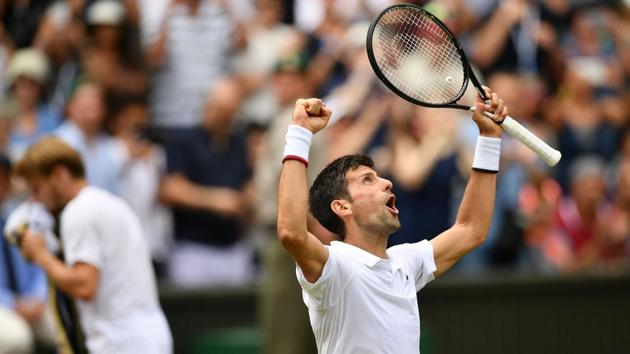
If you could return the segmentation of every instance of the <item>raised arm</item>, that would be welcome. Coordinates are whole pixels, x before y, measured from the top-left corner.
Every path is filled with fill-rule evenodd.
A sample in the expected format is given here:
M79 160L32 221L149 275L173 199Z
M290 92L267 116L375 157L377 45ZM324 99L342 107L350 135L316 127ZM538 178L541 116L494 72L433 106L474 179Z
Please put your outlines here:
M432 173L437 163L455 150L456 143L454 145L457 117L453 115L437 119L433 117L422 117L425 132L419 141L413 137L407 125L396 127L392 132L396 136L392 139L393 149L393 156L391 166L391 173L401 187L409 190L420 189ZM450 113L455 111L446 111Z
M486 69L495 62L503 49L510 36L510 32L515 25L519 23L527 10L527 3L522 0L506 0L501 3L491 16L475 34L471 48L471 58L481 69Z
M296 103L292 121L287 137L287 141L279 185L278 217L277 226L278 236L283 246L299 266L308 281L314 282L321 276L324 265L328 258L328 251L320 241L307 230L308 202L308 192L306 172L308 149L312 135L325 127L332 112L318 99L300 99Z
M495 199L496 181L496 172L481 170L475 167L470 176L457 216L455 224L449 229L437 236L431 241L434 249L434 257L436 265L436 275L441 275L450 268L460 259L485 241L491 222ZM480 137L493 138L500 138L503 129L481 113L487 111L495 112L495 117L499 122L507 116L508 111L496 94L486 88L487 95L492 98L491 105L486 105L478 100L476 112L472 115L480 131ZM474 166L479 165L488 170L498 170L498 157L499 149L498 140L489 139L492 146L485 145L483 149L479 148L481 141L478 141L478 146ZM488 154L495 158L489 158ZM489 168L485 166L497 166Z

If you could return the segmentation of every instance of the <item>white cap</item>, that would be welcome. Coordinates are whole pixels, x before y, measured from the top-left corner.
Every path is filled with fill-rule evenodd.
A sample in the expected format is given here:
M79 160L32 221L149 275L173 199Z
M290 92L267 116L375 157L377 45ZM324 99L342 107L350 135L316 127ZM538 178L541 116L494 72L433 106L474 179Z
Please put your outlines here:
M10 85L20 76L26 77L40 83L44 83L48 77L49 71L49 64L48 59L44 53L38 49L32 48L27 48L16 51L11 58L7 70L7 80Z
M125 9L119 1L111 0L99 0L89 7L86 18L88 25L107 25L116 26L122 24L125 16Z

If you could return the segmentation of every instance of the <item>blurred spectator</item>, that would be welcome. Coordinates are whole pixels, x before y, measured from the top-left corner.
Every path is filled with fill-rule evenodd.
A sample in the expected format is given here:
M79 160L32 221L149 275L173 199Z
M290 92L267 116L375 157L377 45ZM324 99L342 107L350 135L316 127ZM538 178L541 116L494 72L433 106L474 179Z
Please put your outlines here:
M319 28L323 28L328 20L333 16L339 18L339 20L346 22L356 21L369 19L394 1L389 0L348 0L341 2L326 0L327 1L311 0L295 0L295 21L298 28L306 32L313 32Z
M23 354L32 353L36 341L50 347L54 346L55 336L53 332L52 319L46 307L47 283L46 276L43 270L24 259L19 249L8 244L4 237L0 237L0 353ZM10 191L10 163L7 157L0 156L0 205L4 206L3 204ZM4 226L7 214L0 215L0 230L4 230Z
M227 74L230 68L230 55L234 45L234 26L223 1L213 0L184 0L174 2L166 13L158 39L148 50L147 59L154 72L152 79L151 102L151 125L160 128L191 128L201 124L202 111L206 93L218 78Z
M337 89L327 98L329 107L335 107L340 117L333 118L333 124L328 127L329 142L328 147L328 160L331 161L337 158L350 153L363 153L369 155L378 161L379 170L385 170L385 166L390 161L385 144L388 122L385 121L395 105L407 107L410 106L398 100L392 95L374 91L368 86L368 91L360 92L351 78L342 86ZM364 94L374 94L369 99L365 99ZM354 93L355 97L349 96L348 93ZM356 104L360 104L359 107L351 107ZM360 71L356 73L359 77ZM345 92L351 90L355 92Z
M598 236L601 250L601 258L599 265L603 271L610 272L608 271L628 270L630 251L630 160L624 160L616 172L617 177L614 184L614 196L611 210L606 219L605 225Z
M46 56L38 49L30 48L16 51L11 59L7 72L7 81L9 85L11 97L17 105L17 110L13 125L8 148L8 153L11 159L15 160L20 157L28 147L43 136L53 131L60 123L60 116L46 101L45 92L46 82L49 72L49 65Z
M582 270L597 263L602 256L600 234L602 229L606 227L607 218L611 210L611 204L606 200L603 175L603 162L596 157L588 156L576 160L571 166L570 175L570 196L562 198L558 204L555 219L555 226L564 238L565 246L570 252L569 260L551 259L561 271L571 271Z
M324 100L334 113L328 125L326 136L327 144L327 160L331 161L345 154L364 153L374 146L374 136L382 132L383 118L390 107L394 96L390 93L386 93L378 86L370 64L365 53L365 38L367 34L369 24L365 22L358 22L348 27L340 38L336 39L334 53L329 51L325 48L320 48L313 57L309 57L309 63L305 73L306 79L306 89L310 92L327 92ZM341 68L343 72L341 81L326 80L326 76L335 76L333 66ZM312 45L307 41L304 45L305 49Z
M99 0L87 7L86 19L87 29L87 45L83 53L82 61L87 77L101 85L104 89L108 100L113 100L126 95L136 95L145 93L148 85L148 79L144 69L144 59L139 40L138 28L128 19L124 6L117 0Z
M127 152L123 144L106 133L104 127L107 107L105 105L104 91L98 84L87 82L79 85L71 99L67 109L68 115L67 120L54 133L79 152L85 164L87 181L92 185L102 188L120 196L121 190L121 180L123 168L128 156Z
M241 88L235 79L226 78L217 81L208 93L202 124L194 128L180 129L173 133L167 144L168 175L163 182L162 191L163 200L174 207L175 238L176 244L169 265L169 275L176 284L187 286L214 285L241 285L249 283L253 278L253 252L247 241L242 238L246 216L251 212L250 182L252 173L244 134L237 129L236 113L242 98Z
M620 87L620 82L622 70L609 26L609 19L604 9L598 8L588 8L574 11L572 15L570 30L565 37L562 44L565 54L568 66L591 86L595 89L594 95L599 96L607 90L613 90Z
M325 95L327 104L336 112L333 118L333 123L339 118L358 113L367 97L372 93L376 83L376 79L365 53L365 39L369 26L368 22L358 22L348 27L340 38L323 42L321 37L313 37L311 41L305 44L306 49L314 45L310 42L319 43L320 46L315 53L311 53L312 58L307 73L311 90L318 92L318 94Z
M400 210L400 222L406 226L392 235L388 241L390 245L418 242L423 239L431 239L447 229L451 224L451 204L453 179L458 175L457 162L458 146L454 139L456 135L458 120L458 111L439 111L421 107L410 107L405 110L397 109L390 118L389 147L391 158L388 171L395 186L396 204Z
M567 245L565 237L555 226L555 212L558 208L558 204L562 195L561 187L555 180L543 173L532 173L530 181L523 185L519 193L519 214L514 216L522 219L524 226L523 234L526 247L522 250L523 254L523 261L522 265L528 271L549 272L554 273L560 270L569 269L572 258L571 250Z
M9 0L0 2L0 18L2 22L0 26L0 33L4 33L8 34L9 40L13 48L22 48L32 46L39 25L42 17L46 9L53 0Z
M460 41L466 42L467 36L470 32L478 23L480 13L487 10L480 6L481 3L488 3L488 1L443 0L441 1L430 1L423 6L423 8L434 15L444 22L449 29L458 37Z
M573 162L581 156L593 154L598 156L606 161L610 161L614 156L617 149L620 144L621 134L619 123L610 119L606 119L605 112L600 101L594 95L593 88L585 78L574 68L568 66L562 85L565 91L557 103L560 109L558 113L558 147L563 156L557 167L557 178L564 189L568 192L569 169Z
M321 6L323 11L321 20L313 30L309 30L305 39L304 50L307 54L311 62L307 72L307 76L312 87L314 95L322 97L328 95L330 91L347 79L348 75L347 69L340 60L340 56L342 53L344 36L350 25L349 19L343 16L336 10L334 1L323 1L316 5ZM317 12L313 11L313 15Z
M617 44L614 39L617 29L615 25L616 16L612 10L601 7L574 12L571 24L571 30L566 37L563 44L566 54L567 64L574 74L587 82L592 89L591 93L596 101L604 119L615 125L622 125L627 118L627 107L623 103L624 72ZM619 43L621 47L625 47L624 43Z
M55 1L47 10L41 22L35 42L37 47L42 49L49 58L51 68L46 91L46 96L50 105L60 112L64 110L69 99L77 79L81 72L79 56L79 52L84 40L85 31L83 23L79 18L84 4L80 1Z
M542 73L549 77L554 77L553 75L559 66L561 55L558 51L557 40L557 35L553 27L549 22L549 11L545 6L544 2L525 0L507 0L505 1L486 1L488 12L478 13L480 18L480 25L473 36L467 51L473 62L479 66L486 74L497 70L530 74L537 74Z
M111 108L109 126L115 137L124 144L129 156L121 175L121 195L132 207L139 217L144 228L144 232L156 270L158 278L164 276L165 267L171 247L173 227L171 211L159 202L160 183L166 172L166 155L162 147L151 142L145 135L148 122L148 107L144 98L130 98Z
M293 48L300 39L294 28L280 22L283 15L281 0L255 0L256 12L251 21L245 23L245 47L235 60L237 73L242 79L245 88L249 96L243 104L242 113L245 119L263 124L268 124L268 120L275 114L278 108L273 95L271 80L273 70L278 58Z

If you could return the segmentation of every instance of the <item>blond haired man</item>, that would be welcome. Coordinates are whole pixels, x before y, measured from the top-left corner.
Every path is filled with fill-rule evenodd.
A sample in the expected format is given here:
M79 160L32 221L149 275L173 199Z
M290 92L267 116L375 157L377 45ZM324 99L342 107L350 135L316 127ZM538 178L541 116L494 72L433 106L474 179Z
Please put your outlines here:
M85 334L85 346L90 353L171 353L172 339L165 317L159 305L155 281L148 250L145 244L140 222L126 202L110 193L86 183L84 166L78 153L58 138L48 137L31 146L16 166L16 174L25 180L34 199L43 203L50 212L58 218L58 226L62 247L62 260L48 251L43 236L27 231L22 237L21 244L23 254L44 269L51 280L60 291L75 301L78 315L78 326Z

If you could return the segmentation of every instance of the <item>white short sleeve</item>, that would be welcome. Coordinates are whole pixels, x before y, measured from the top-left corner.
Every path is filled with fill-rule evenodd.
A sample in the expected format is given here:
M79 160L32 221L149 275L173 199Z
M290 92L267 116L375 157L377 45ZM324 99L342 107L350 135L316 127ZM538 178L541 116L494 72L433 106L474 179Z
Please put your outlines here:
M391 256L407 261L411 265L411 269L415 274L416 292L423 288L426 284L434 279L434 272L436 271L436 267L433 252L433 248L431 242L427 240L424 240L416 243L396 245L388 249L387 253Z
M314 309L324 309L334 305L335 301L352 276L353 270L353 264L344 260L342 255L332 247L327 246L329 255L320 278L314 283L309 282L304 276L299 266L296 266L296 273L298 281L304 291L304 301L307 307Z
M85 221L72 220L69 225L62 230L62 236L64 253L65 259L67 264L72 265L78 262L82 262L87 263L101 270L103 262L102 248L98 233L94 226Z

